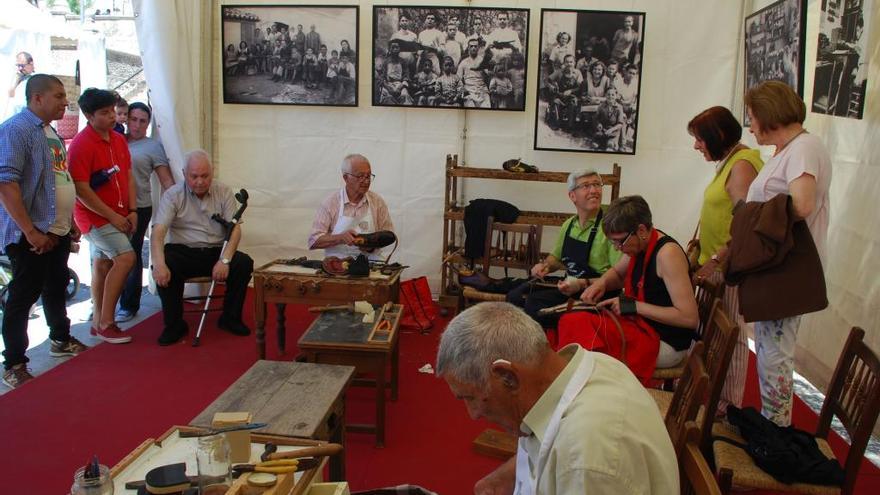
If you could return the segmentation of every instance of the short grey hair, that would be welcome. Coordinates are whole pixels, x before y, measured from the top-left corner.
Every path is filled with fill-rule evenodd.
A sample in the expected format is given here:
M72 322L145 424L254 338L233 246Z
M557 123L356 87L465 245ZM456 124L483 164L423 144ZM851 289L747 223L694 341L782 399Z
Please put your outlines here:
M184 159L184 172L188 171L190 163L198 159L204 159L210 165L213 171L213 164L211 160L210 156L205 150L201 149L196 149L190 151L185 154Z
M345 156L342 162L341 167L341 172L346 173L351 173L352 169L352 163L358 161L366 161L369 165L369 160L364 156L360 154L350 154Z
M437 355L436 370L437 376L450 376L459 381L480 387L488 384L492 362L498 359L504 359L514 363L530 365L536 364L550 349L545 333L539 324L519 308L511 304L503 302L485 302L476 305L462 312L449 323L441 338Z
M568 191L570 192L574 190L577 185L578 180L584 177L594 176L598 176L601 181L601 176L596 170L592 169L582 169L584 170L575 171L570 173L567 180Z

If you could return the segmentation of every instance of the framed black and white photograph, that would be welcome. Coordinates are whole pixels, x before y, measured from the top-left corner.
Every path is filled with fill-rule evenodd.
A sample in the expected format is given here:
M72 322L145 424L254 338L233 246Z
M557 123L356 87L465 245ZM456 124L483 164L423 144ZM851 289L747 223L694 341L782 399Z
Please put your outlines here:
M780 0L746 17L745 22L745 64L744 93L764 81L777 80L784 82L793 88L799 95L803 96L804 75L804 58L806 23L806 0ZM745 126L749 125L747 113L743 108L743 121Z
M357 83L359 12L358 6L308 5L237 5L221 7L222 28L223 92L224 103L243 104L275 104L331 106L358 106Z
M581 10L541 9L540 68L538 75L538 93L535 128L535 149L543 150L635 154L645 22L645 13Z
M529 9L413 6L373 7L373 105L433 108L456 108L523 111L525 106Z
M815 69L812 102L812 112L857 119L861 119L864 113L870 54L868 47L871 5L872 0L823 0L821 4L822 13L820 23L817 57Z

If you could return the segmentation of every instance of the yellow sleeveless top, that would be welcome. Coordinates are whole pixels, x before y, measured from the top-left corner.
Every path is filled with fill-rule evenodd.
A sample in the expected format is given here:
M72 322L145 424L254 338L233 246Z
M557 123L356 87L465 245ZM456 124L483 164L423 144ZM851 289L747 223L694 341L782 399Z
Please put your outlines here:
M763 165L758 149L743 149L730 156L705 190L700 219L700 251L699 264L704 264L729 241L733 204L725 188L729 176L734 163L741 160L748 161L758 173Z

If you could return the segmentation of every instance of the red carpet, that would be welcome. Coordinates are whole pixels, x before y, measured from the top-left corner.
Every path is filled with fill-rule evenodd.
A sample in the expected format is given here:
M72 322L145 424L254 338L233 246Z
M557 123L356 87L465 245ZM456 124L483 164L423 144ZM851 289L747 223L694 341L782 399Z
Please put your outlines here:
M0 475L4 481L0 494L67 494L74 470L96 453L104 464L112 465L147 438L159 436L172 424L186 424L257 360L253 338L235 337L208 325L200 348L193 348L187 343L160 349L154 342L161 329L161 315L155 315L131 330L135 342L121 346L102 345L51 370L25 386L0 397L0 436L4 445L0 457ZM372 434L347 434L347 479L354 490L406 483L417 484L446 495L472 493L472 484L499 463L470 451L471 440L488 425L468 418L464 405L455 400L442 380L416 371L422 365L433 362L442 321L431 334L405 333L401 334L400 400L387 403L386 448L376 450ZM348 416L350 421L371 422L375 412L372 391L358 388L348 394ZM314 317L299 307L288 309L288 360L296 354L295 342ZM865 461L856 493L880 493L880 471ZM814 427L815 417L799 400L795 410L796 425L808 429ZM269 359L278 359L274 328L267 335ZM755 373L749 376L747 402L757 404ZM839 456L845 452L846 445L836 437L831 442ZM271 309L267 320L274 323L275 313Z

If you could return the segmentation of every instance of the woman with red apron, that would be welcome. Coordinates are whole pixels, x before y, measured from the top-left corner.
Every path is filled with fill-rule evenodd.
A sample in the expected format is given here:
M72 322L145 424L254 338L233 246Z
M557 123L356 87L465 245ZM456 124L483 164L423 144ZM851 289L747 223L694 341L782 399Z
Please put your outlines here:
M584 291L581 297L583 301L611 311L618 316L620 327L603 311L568 313L559 320L559 348L571 343L578 343L586 349L606 353L622 360L643 383L647 384L656 367L673 367L683 359L696 335L694 330L698 324L697 306L689 276L686 255L675 240L653 227L650 208L641 196L627 196L614 201L606 211L602 226L607 238L624 254L615 266ZM606 292L623 288L622 296L601 301Z

